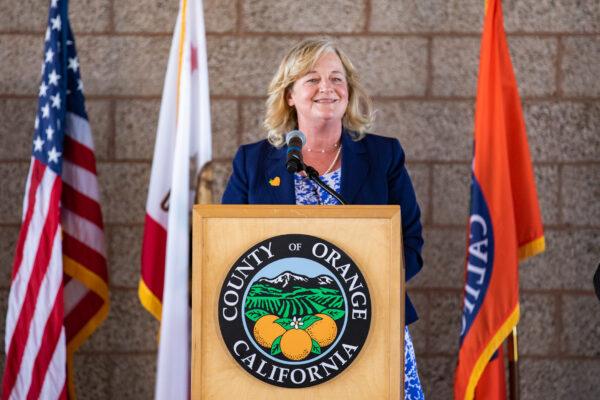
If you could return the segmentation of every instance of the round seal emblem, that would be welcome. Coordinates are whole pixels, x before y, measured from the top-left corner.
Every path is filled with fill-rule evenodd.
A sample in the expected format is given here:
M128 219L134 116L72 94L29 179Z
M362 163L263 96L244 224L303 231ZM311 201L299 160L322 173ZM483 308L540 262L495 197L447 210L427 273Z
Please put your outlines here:
M275 236L259 243L247 250L232 266L225 278L220 292L218 313L221 333L227 348L236 361L248 372L258 379L273 385L289 388L301 388L320 384L333 378L344 371L356 358L363 346L369 331L371 315L371 302L366 282L358 267L348 255L331 243L317 237L297 234Z

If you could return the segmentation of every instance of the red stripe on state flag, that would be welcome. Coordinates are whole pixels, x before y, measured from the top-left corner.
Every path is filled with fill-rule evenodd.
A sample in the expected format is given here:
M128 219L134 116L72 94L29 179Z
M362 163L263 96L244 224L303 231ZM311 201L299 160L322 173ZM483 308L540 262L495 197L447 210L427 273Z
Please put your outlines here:
M64 158L85 169L95 174L96 174L96 168L94 152L86 146L83 145L67 135L65 135L64 144Z
M63 231L63 254L69 257L94 273L107 282L108 280L108 276L105 257L91 248L74 237Z
M164 275L167 237L167 230L157 222L150 216L146 213L142 250L142 272L141 270L142 279L146 285L157 298L162 301L163 290L164 286Z
M19 270L23 257L23 249L35 207L34 207L36 200L36 193L44 175L46 167L45 165L34 158L32 158L31 168L32 170L29 189L27 209L25 217L24 217L17 244L15 257L13 265L12 279L14 280Z
M48 201L50 205L33 266L28 282L23 304L8 348L3 381L4 398L8 398L15 384L18 372L20 367L32 320L37 304L37 300L40 288L49 266L49 262L52 255L52 248L59 224L59 201L61 190L61 179L55 178L49 200Z
M63 184L62 206L90 221L102 229L103 225L101 209L99 203L92 199L86 196L67 184Z
M62 328L64 304L63 303L63 293L62 286L60 286L54 304L53 308L45 326L41 344L32 370L32 379L27 398L29 400L33 400L38 399L44 383L50 362L54 353L59 340Z

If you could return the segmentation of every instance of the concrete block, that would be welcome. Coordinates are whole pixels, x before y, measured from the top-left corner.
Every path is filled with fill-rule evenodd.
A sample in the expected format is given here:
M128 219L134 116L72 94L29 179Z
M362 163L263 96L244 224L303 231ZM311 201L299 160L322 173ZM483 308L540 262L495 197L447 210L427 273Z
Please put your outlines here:
M92 354L96 352L105 352L110 349L109 333L111 328L109 323L109 319L111 315L112 311L112 303L110 308L108 316L85 342L81 346L78 350L77 354ZM113 278L109 275L111 279Z
M286 51L299 40L295 39L278 37L246 37L224 36L210 36L207 40L209 75L212 95L253 96L267 94L267 88L270 81Z
M123 227L119 226L109 226L106 230L108 234L107 242L109 260L111 284L117 287L123 287L137 289L140 277L141 261L141 249L143 234L143 226L141 225Z
M13 265L14 259L20 228L16 226L8 226L0 228L0 288L8 289L11 285ZM4 322L0 322L0 326L4 326ZM5 315L5 313L0 313L0 315Z
M265 104L265 100L249 100L240 102L241 109L242 121L241 143L244 144L253 143L267 138L267 133L263 125L266 109Z
M433 221L434 224L449 224L462 226L466 227L468 215L470 190L471 174L470 165L464 164L437 164L433 166Z
M397 137L400 141L404 149L408 160L457 160L466 161L471 159L472 155L473 129L474 118L473 111L473 103L469 101L379 101L375 102L376 115L374 132L382 135Z
M47 24L48 10L46 2L42 7L40 2L35 0L24 0L22 1L4 1L0 6L0 25L4 31L34 31L43 33Z
M580 102L528 101L524 103L524 116L527 129L529 145L533 161L592 161L597 160L598 149L600 148L600 137L596 128L600 125L600 102Z
M522 292L520 297L521 317L518 327L519 353L524 356L529 355L554 355L559 352L558 329L556 298L552 295L546 294L538 294Z
M115 30L119 32L133 32L172 33L174 29L179 9L179 2L158 1L145 0L141 1L119 4L119 7L115 7ZM205 28L207 32L223 32L235 30L236 18L236 4L235 0L209 0L204 2L204 10Z
M427 75L427 40L420 37L366 37L362 38L354 37L344 37L339 40L340 45L347 53L358 71L367 92L372 96L420 96L425 95Z
M108 347L104 350L109 350L119 352L128 352L155 351L157 348L159 328L159 323L141 305L138 297L137 290L119 290L113 289L111 293L111 309L108 318L105 322L108 339Z
M86 94L105 95L149 96L154 95L159 97L162 92L163 84L171 38L166 36L84 36L77 40L79 58L83 71L82 81L83 79Z
M111 158L110 150L113 126L113 117L111 103L109 100L103 100L93 99L86 101L86 108L88 115L89 125L90 123L94 144L96 160L105 160Z
M160 100L120 100L116 102L115 119L115 155L116 159L125 159L152 160L156 138L156 134L160 108Z
M243 30L253 32L281 32L285 33L294 32L358 32L363 30L365 23L365 3L349 0L344 0L333 2L325 2L317 0L310 0L302 2L290 1L275 2L263 0L247 0L242 3L242 12Z
M365 38L339 38L340 47L346 50L359 72L366 89L371 95L388 96L400 96L421 95L425 93L427 52L426 40L422 38L395 38L387 37ZM238 38L221 36L209 38L208 44L209 64L211 79L211 94L216 95L228 95L247 96L266 95L268 85L283 56L298 40L289 38L273 37L254 37ZM378 61L386 60L385 64Z
M598 82L598 65L600 65L600 41L598 36L592 37L567 37L563 39L563 43L564 52L561 59L562 89L564 95L569 96L600 97L600 82ZM600 11L597 16L600 18Z
M0 99L0 120L3 121L2 133L0 136L0 160L21 160L26 161L30 159L32 150L32 143L34 131L34 123L37 107L37 99Z
M214 179L212 187L212 194L213 202L217 204L221 203L222 196L232 171L232 165L230 161L223 161L219 162L214 162Z
M418 204L421 211L421 223L426 224L429 219L429 208L431 201L429 194L429 189L430 185L429 176L430 166L426 164L414 163L408 162L406 167L411 178L412 184L416 194Z
M575 229L565 230L557 230L547 229L545 232L546 248L545 252L527 260L519 267L521 287L525 289L560 289L593 291L592 278L598 264L597 251L600 246L600 230L594 229L579 230Z
M484 8L482 3L476 0L458 1L459 0L442 1L438 0L425 2L414 0L373 0L369 30L377 32L397 32L401 33L408 32L480 32L482 25Z
M597 32L600 26L600 5L592 0L579 1L569 0L510 0L502 2L505 19L505 26L507 31L530 32Z
M212 146L213 158L232 158L239 145L238 134L238 106L236 101L232 100L212 100L211 104Z
M460 290L439 292L430 296L429 303L430 307L429 312L429 334L427 351L433 353L457 354L461 324L462 295Z
M556 74L557 39L553 38L519 37L517 36L509 36L507 40L515 74L520 96L543 96L556 94L556 84L555 80Z
M563 167L562 172L562 184L561 193L563 201L563 222L570 225L600 226L600 190L600 165L596 164L590 165L568 165Z
M547 225L560 223L559 199L558 201L559 191L560 190L558 181L559 173L558 167L554 165L534 165L534 170L540 210L542 215L542 221Z
M567 354L572 355L591 357L599 358L600 354L600 348L597 343L600 343L600 314L598 311L598 299L594 294L586 295L579 294L577 295L562 295L562 324L563 328L562 343L562 348Z
M102 207L105 223L143 223L145 212L145 204L147 196L147 188L149 183L150 167L150 163L99 163L98 168L98 175L102 200Z
M0 25L3 31L14 31L39 32L39 39L43 38L43 33L47 25L48 11L49 2L34 0L26 0L22 1L4 1L0 7ZM83 0L69 3L69 19L73 30L76 36L82 32L91 32L106 31L110 23L110 0Z
M133 2L123 2L114 8L114 24L116 32L155 32L172 33L175 26L179 8L179 2L167 1L138 0Z
M110 383L110 399L123 399L140 400L153 398L154 394L156 370L156 354L134 354L130 355L112 355L111 357L113 368L113 376Z
M204 4L204 10L205 28L207 32L224 32L233 31L236 29L237 15L237 0L207 0L203 2Z
M600 373L600 360L572 360L550 359L533 359L523 358L520 364L521 398L525 400L550 399L594 399L598 397L598 377Z
M422 357L417 360L419 368L419 373L426 400L441 400L453 398L454 372L456 361L455 357L430 357Z
M0 94L12 94L30 96L37 96L40 82L41 67L43 59L43 47L44 41L43 32L39 36L25 35L0 34L0 59L5 60L10 60L10 62L4 62L0 64ZM36 114L30 114L30 118L34 118Z
M75 384L77 399L83 399L106 400L111 399L109 391L112 372L112 366L108 356L101 354L82 354L76 353L74 360Z
M442 228L426 227L424 238L425 242L423 251L424 265L422 270L414 279L413 284L419 287L436 288L447 288L462 289L464 285L464 263L466 252L466 225L465 228Z
M29 162L10 162L0 164L0 174L3 178L3 186L0 192L0 223L7 224L20 224L22 217L22 206L26 181L29 167Z
M77 35L81 32L105 32L110 30L111 20L113 8L111 0L82 0L69 3L69 19L77 41ZM118 6L113 9L118 11L127 2L120 2Z
M432 93L436 96L449 96L472 97L476 97L476 89L479 60L480 37L436 37L433 39L432 52L433 77L432 88Z

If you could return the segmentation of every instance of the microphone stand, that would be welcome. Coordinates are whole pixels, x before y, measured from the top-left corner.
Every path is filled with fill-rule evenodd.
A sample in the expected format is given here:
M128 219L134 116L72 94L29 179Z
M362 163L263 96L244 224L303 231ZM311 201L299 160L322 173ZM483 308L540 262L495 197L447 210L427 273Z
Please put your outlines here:
M332 196L342 205L347 205L347 202L341 195L331 188L321 180L317 171L312 167L301 162L301 167L306 173L308 177L320 187Z

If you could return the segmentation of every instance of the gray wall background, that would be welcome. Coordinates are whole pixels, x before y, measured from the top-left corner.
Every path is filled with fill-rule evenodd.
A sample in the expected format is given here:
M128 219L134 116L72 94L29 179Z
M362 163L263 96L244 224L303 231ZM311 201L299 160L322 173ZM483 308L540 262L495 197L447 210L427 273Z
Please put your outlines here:
M260 124L267 85L284 51L303 37L329 35L339 40L356 64L379 112L375 132L401 139L423 212L426 242L424 271L409 285L422 319L412 327L421 377L428 399L450 399L458 339L474 105L480 36L483 14L483 0L304 0L205 0L212 116L217 177L213 195L220 198L236 147L264 136ZM524 110L546 232L548 251L521 266L522 319L520 325L522 399L600 399L600 305L593 294L591 279L600 258L600 5L597 0L504 0L505 23ZM95 137L108 245L112 306L109 318L76 356L77 386L80 399L151 399L154 385L157 324L142 308L137 298L142 224L162 86L178 1L134 0L72 0L70 14L78 48L91 126ZM0 5L0 260L0 336L4 337L4 319L14 248L18 233L23 192L31 145L47 10L46 0L7 0Z

